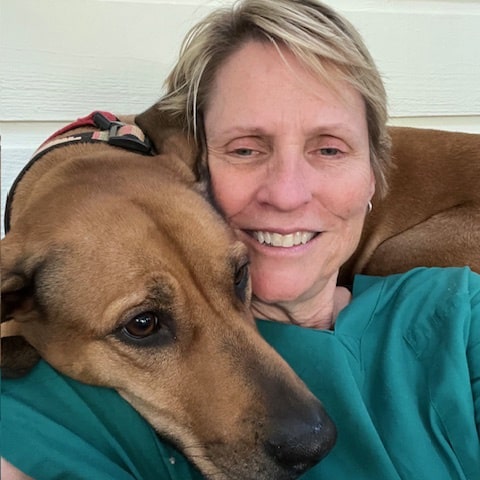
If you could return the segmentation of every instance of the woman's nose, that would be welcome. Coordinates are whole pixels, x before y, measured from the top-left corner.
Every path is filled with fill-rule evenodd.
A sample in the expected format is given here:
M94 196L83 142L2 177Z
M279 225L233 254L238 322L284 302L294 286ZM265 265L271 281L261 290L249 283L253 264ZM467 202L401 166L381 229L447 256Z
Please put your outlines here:
M266 171L261 187L258 191L258 201L264 204L267 204L279 210L290 211L300 208L312 200L313 193L311 187L311 172L307 161L301 156L291 157L279 157L270 159L270 163L269 167Z

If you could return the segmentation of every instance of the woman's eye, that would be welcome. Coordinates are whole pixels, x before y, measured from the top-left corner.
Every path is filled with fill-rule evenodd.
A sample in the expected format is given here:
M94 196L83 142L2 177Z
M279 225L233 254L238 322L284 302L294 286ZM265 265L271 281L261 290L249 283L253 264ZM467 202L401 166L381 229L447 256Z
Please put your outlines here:
M244 157L248 157L254 155L254 151L255 152L253 149L245 148L238 148L233 150L233 153L239 156Z
M153 334L158 331L161 326L157 315L153 312L144 312L138 315L137 315L130 320L123 328L123 332L133 339L141 339L149 336Z
M339 149L332 147L325 147L327 148L322 148L319 150L322 155L327 156L334 156L338 155L342 153Z

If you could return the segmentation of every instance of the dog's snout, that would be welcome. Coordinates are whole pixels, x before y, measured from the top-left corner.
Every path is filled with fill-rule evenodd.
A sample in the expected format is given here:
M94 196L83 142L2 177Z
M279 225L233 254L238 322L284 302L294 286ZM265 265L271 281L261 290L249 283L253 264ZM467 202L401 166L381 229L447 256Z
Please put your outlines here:
M336 440L336 427L318 400L313 400L308 405L304 405L301 410L292 410L278 422L271 432L265 444L266 451L280 467L291 474L291 478L295 478L319 462L332 448ZM282 409L284 414L288 412Z

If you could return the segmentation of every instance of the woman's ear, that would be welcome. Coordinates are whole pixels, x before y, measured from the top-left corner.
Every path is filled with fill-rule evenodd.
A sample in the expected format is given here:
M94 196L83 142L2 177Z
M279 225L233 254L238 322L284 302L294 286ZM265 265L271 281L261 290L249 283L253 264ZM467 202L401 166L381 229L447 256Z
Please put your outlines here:
M376 179L375 174L373 168L370 168L370 182L369 201L371 201L375 193L376 189Z

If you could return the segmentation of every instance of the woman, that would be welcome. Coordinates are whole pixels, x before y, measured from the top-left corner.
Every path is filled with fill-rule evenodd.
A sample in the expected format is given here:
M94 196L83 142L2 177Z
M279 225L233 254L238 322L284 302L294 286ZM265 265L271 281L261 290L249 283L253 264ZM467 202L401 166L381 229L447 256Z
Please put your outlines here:
M262 334L283 355L325 405L338 427L338 444L324 460L301 478L313 479L480 479L480 278L466 269L420 269L387 278L357 277L351 291L337 285L338 270L354 251L375 189L386 189L384 174L388 160L385 93L378 72L356 31L332 10L312 0L244 0L233 10L218 10L193 29L168 80L168 93L159 106L184 122L203 150L215 199L236 232L249 248L254 299L252 307L257 317L278 322L258 321ZM83 386L52 373L44 363L41 371L21 381L7 382L7 390L15 417L6 428L10 439L3 455L23 472L41 478L201 478L179 454L157 440L149 428L114 392ZM49 403L29 399L29 387L36 381L49 385ZM70 398L77 418L60 413L61 391ZM86 445L76 433L84 428L97 429L99 436ZM117 424L130 425L128 440ZM31 423L41 418L41 432L36 432Z

